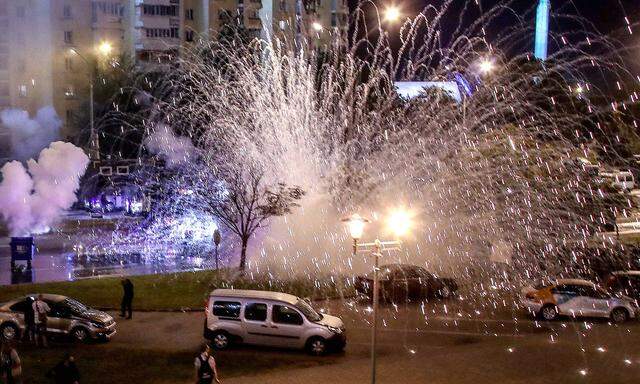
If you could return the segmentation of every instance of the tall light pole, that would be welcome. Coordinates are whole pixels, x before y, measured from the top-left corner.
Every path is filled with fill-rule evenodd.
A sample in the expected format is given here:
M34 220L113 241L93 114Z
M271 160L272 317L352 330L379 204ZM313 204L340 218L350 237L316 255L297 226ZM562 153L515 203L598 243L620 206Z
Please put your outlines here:
M361 247L363 252L373 257L374 261L373 275L372 312L373 319L371 333L371 383L376 384L376 356L378 314L379 294L379 280L378 276L379 266L379 260L382 255L383 250L389 251L399 249L400 241L381 241L377 238L374 242L366 243L358 243L364 232L365 224L371 221L357 214L351 216L342 220L347 224L349 232L353 240L353 252L354 256L358 252L358 248ZM408 229L409 221L404 219L408 216L392 214L389 225L396 228L393 228L397 235L404 234Z
M218 228L217 227L214 231L213 235L213 239L215 247L215 262L216 270L220 269L219 268L219 262L218 249L219 245L221 242L221 234Z
M94 117L94 68L90 61L75 48L70 48L70 52L78 56L87 66L89 74L90 105L90 147L91 145L90 158L93 160L100 160L100 154L99 139L95 130ZM110 43L106 42L102 42L97 48L98 53L106 57L111 53L112 47Z

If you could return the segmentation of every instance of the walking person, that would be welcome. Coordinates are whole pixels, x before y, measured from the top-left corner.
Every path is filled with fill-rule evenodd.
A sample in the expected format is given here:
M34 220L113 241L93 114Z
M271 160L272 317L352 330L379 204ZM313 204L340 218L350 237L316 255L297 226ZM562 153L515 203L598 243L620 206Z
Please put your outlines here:
M121 281L123 289L123 294L121 306L121 312L120 317L125 317L125 315L127 319L132 319L132 303L134 295L134 288L133 284L130 279L124 277Z
M217 371L216 363L214 358L211 354L210 348L208 344L203 344L200 355L196 356L195 362L196 384L212 384L215 379L215 383L220 383L219 377Z
M13 345L4 343L0 347L0 378L2 379L2 383L9 384L17 384L21 383L22 370L21 366L21 362L17 351Z
M73 355L67 353L62 361L55 366L47 372L46 377L52 379L55 384L79 384L80 380L80 376L79 371L75 363L75 359Z
M28 305L27 306L24 313L25 329L23 335L23 340L31 342L31 341L35 341L36 328L35 315L33 304L34 300L32 297L28 297L27 300Z
M32 305L34 313L35 326L36 334L36 345L41 345L46 348L48 347L47 334L47 320L48 312L51 310L49 306L43 299L43 295L39 294L37 298Z

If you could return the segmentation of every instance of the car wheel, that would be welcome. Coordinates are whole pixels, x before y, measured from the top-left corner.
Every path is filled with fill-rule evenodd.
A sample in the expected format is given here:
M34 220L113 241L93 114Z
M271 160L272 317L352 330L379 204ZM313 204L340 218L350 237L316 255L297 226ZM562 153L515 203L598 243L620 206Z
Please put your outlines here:
M4 324L0 329L0 333L1 335L3 340L8 341L12 341L18 339L19 334L19 330L17 326L13 324Z
M221 331L217 331L212 334L211 341L211 345L217 350L224 350L228 348L231 343L230 336L227 332Z
M439 293L439 297L443 299L449 299L453 294L453 293L450 288L446 285L444 285L440 288Z
M612 311L610 316L612 321L615 323L621 323L626 322L629 316L627 310L626 310L622 308L617 308Z
M72 330L71 335L74 341L79 342L85 342L87 341L89 337L89 333L87 329L83 327L77 327Z
M321 337L312 337L307 343L307 350L309 354L317 356L324 355L327 351L327 343L325 339Z
M558 315L557 307L554 305L546 305L541 309L540 314L540 315L542 319L547 321L551 321L556 319Z

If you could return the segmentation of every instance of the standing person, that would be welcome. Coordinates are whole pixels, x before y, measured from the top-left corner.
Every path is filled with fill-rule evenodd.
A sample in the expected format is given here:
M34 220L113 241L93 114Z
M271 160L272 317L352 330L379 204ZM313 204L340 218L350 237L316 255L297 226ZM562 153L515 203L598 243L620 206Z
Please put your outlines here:
M208 344L203 344L201 351L201 354L196 357L195 362L196 384L211 384L215 381L216 383L220 383L217 371L216 363L214 358L211 354L210 348Z
M121 312L120 316L125 318L125 314L127 319L132 319L132 302L134 295L134 288L133 284L130 279L124 277L121 281L123 289L123 294L121 306Z
M33 306L34 299L31 297L27 297L27 306L24 313L25 329L23 335L23 339L29 341L35 341L36 326L35 319L35 314Z
M80 378L79 371L75 363L75 360L73 355L67 353L62 361L55 366L47 372L46 377L53 379L55 384L79 384Z
M11 344L3 343L0 348L0 377L2 378L2 382L6 384L17 384L21 383L22 370L19 356L16 349Z
M36 327L36 345L40 344L44 347L48 347L47 336L47 315L50 310L50 308L47 303L43 299L43 295L39 294L37 298L32 305L34 312L34 316Z

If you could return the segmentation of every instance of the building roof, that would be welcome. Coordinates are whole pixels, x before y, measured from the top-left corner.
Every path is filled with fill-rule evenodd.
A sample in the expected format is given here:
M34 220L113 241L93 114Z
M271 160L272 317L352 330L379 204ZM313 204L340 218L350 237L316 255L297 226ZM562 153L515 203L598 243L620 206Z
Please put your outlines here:
M251 299L273 300L285 302L293 305L298 302L299 298L296 296L289 294L280 292L268 291L250 290L228 289L217 289L211 292L210 296L221 297L227 297Z

